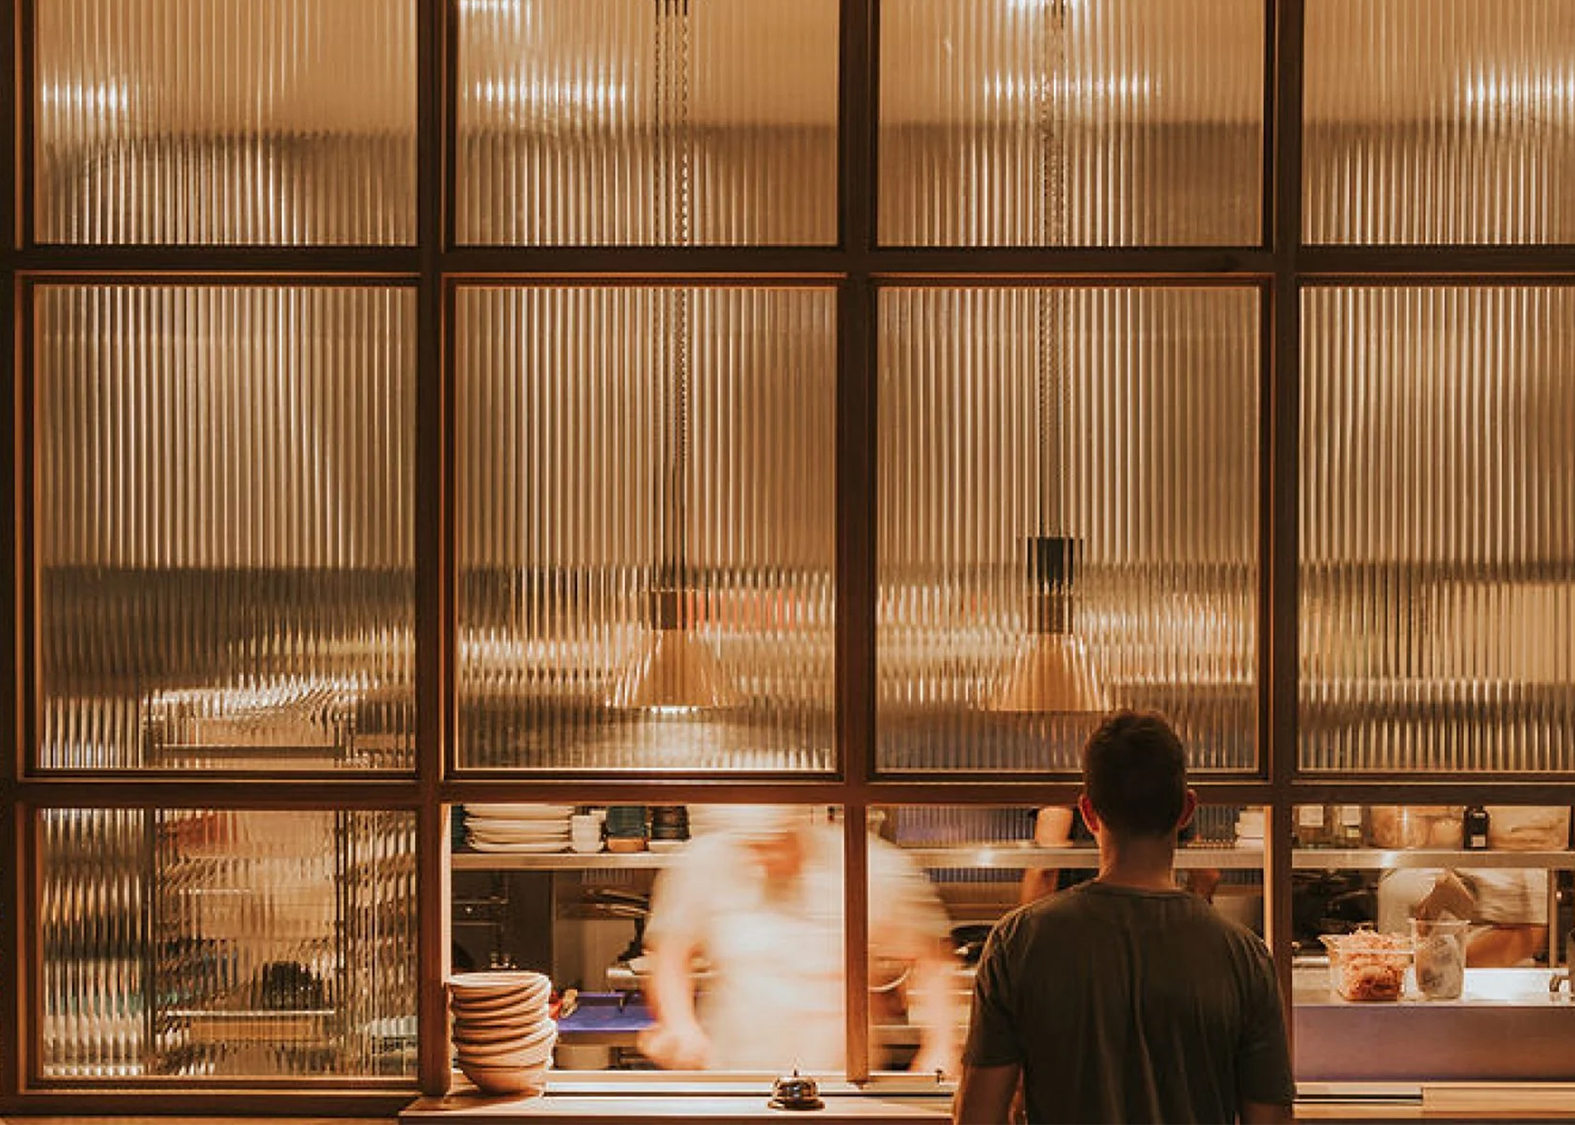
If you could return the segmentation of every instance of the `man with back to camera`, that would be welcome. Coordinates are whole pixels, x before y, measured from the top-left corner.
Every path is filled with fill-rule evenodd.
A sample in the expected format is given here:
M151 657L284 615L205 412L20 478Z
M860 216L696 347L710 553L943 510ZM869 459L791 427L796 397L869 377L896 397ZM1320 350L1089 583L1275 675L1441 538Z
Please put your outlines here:
M1262 941L1174 883L1172 866L1178 831L1191 819L1198 797L1187 785L1185 751L1171 727L1158 715L1123 711L1110 715L1085 745L1079 810L1098 841L1100 869L1095 880L1025 906L1002 918L990 935L976 976L972 1020L952 1116L965 1125L1006 1122L1021 1077L1029 1122L1290 1122L1294 1092L1282 1008L1272 961Z

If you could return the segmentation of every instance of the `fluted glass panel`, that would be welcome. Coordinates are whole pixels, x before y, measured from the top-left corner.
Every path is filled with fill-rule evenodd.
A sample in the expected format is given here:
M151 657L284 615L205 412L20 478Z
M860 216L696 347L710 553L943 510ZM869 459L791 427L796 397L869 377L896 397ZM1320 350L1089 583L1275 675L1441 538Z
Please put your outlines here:
M35 11L34 168L37 239L42 242L88 244L410 244L415 234L416 14L414 0L38 0Z
M835 363L834 294L819 288L665 288L629 287L466 288L457 295L458 692L460 761L464 766L545 770L801 771L829 769L832 763Z
M879 234L882 243L904 245L1021 246L1251 245L1260 242L1264 88L1264 5L1258 0L885 0L880 6Z
M1097 690L1079 704L1160 708L1176 722L1199 769L1242 769L1254 765L1258 527L1258 298L1249 288L889 288L880 297L879 450L878 765L900 771L1022 771L1074 769L1090 715L1023 709L1016 686L1045 647L1062 654L1081 643ZM1046 545L1071 540L1072 572L1052 582L1044 570Z
M777 4L747 0L459 0L456 227L461 243L518 245L829 244L836 240L838 6L835 0L800 0Z
M35 349L39 722L38 763L56 769L408 769L413 761L413 656L414 296L397 287L44 285L35 293Z
M46 810L41 817L40 937L42 953L43 1076L83 1080L140 1077L411 1076L415 1073L415 817L410 812L256 812L177 810Z
M1437 287L1311 288L1304 296L1301 484L1301 766L1311 771L1456 772L1575 771L1575 443L1575 381L1567 360L1575 340L1575 292L1563 287Z
M1575 242L1575 194L1569 189L1575 163L1575 10L1564 0L1322 0L1307 6L1304 154L1304 235L1310 243L1518 244Z
M145 1073L152 1048L149 967L153 949L147 918L150 866L147 814L139 810L52 810L42 813L39 826L40 879L37 920L41 961L41 1070L44 1076L63 1078L122 1078Z

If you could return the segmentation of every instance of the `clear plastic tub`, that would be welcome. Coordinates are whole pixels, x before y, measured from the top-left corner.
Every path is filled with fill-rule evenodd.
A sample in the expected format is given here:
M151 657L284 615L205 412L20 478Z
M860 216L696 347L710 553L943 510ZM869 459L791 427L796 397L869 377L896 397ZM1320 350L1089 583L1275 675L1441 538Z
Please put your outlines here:
M1470 923L1465 920L1451 918L1434 920L1412 919L1411 925L1417 987L1422 996L1428 999L1455 999L1462 995L1466 960L1466 944Z
M1398 1001L1402 995L1406 970L1412 959L1411 939L1403 935L1380 933L1369 930L1361 930L1341 935L1322 935L1321 940L1330 955L1330 989L1342 999L1355 1002Z

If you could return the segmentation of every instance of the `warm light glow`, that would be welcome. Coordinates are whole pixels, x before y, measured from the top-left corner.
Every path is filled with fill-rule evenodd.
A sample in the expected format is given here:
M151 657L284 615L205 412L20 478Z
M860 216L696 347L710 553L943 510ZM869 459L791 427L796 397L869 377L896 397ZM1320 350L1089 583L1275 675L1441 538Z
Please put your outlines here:
M1464 99L1468 107L1488 110L1502 108L1528 109L1554 102L1575 103L1575 75L1503 75L1494 77L1479 78L1467 84L1464 90Z
M96 115L123 114L129 110L129 93L126 86L119 84L79 85L68 84L64 85L46 85L41 88L40 96L44 107L61 111L74 110Z
M1152 93L1152 84L1149 76L1133 75L1120 75L1104 77L1064 77L1048 80L1033 76L1001 75L986 83L985 96L1001 102L1032 101L1047 94L1056 99L1118 101L1149 97Z
M557 82L522 81L511 79L478 82L473 88L474 97L478 100L502 106L538 105L585 110L603 110L626 103L628 95L627 86L620 84L577 81Z

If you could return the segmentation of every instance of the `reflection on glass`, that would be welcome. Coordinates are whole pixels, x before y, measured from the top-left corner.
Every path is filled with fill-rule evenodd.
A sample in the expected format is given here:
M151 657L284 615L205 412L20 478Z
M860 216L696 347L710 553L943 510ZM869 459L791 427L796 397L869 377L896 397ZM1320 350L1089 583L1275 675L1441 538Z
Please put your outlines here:
M835 0L800 0L776 5L743 0L505 0L459 5L457 229L460 242L514 245L659 244L830 244L836 239L838 9ZM673 226L674 202L682 196L685 224Z
M36 5L35 169L36 237L40 242L313 245L336 244L407 244L414 241L416 4L394 0L272 0L267 4L213 3L208 0L54 0Z
M415 821L410 813L48 810L41 819L40 939L43 952L43 1076L52 1078L101 1079L156 1076L413 1075L415 1070Z
M1575 762L1575 583L1570 577L1575 551L1575 456L1567 421L1575 415L1575 387L1565 370L1575 298L1561 287L1311 289L1304 297L1301 488L1301 766L1306 769L1426 772L1570 771Z
M40 725L39 764L58 769L408 768L412 760L414 298L398 288L45 285L36 290L35 364Z
M1231 289L1060 289L996 288L886 290L882 293L879 482L879 767L888 770L1071 770L1093 718L991 710L1023 637L1036 627L1029 545L1048 535L1075 541L1070 615L1111 705L1161 709L1176 723L1198 769L1245 768L1254 762L1258 456L1257 301L1252 291Z
M835 360L832 295L816 289L531 288L462 290L458 295L458 678L461 764L471 767L566 770L823 770L831 767L834 525L833 458ZM661 706L625 686L650 668L655 644L676 634L709 662L726 694L705 704Z
M1575 199L1567 188L1575 165L1575 27L1564 0L1382 0L1324 0L1307 6L1303 232L1309 242L1342 244L1389 243L1409 244L1564 243L1575 241Z
M881 4L880 238L886 244L988 246L1084 245L1095 246L1254 244L1260 240L1264 6L1256 0L1167 0L1163 3L993 0L886 0Z

